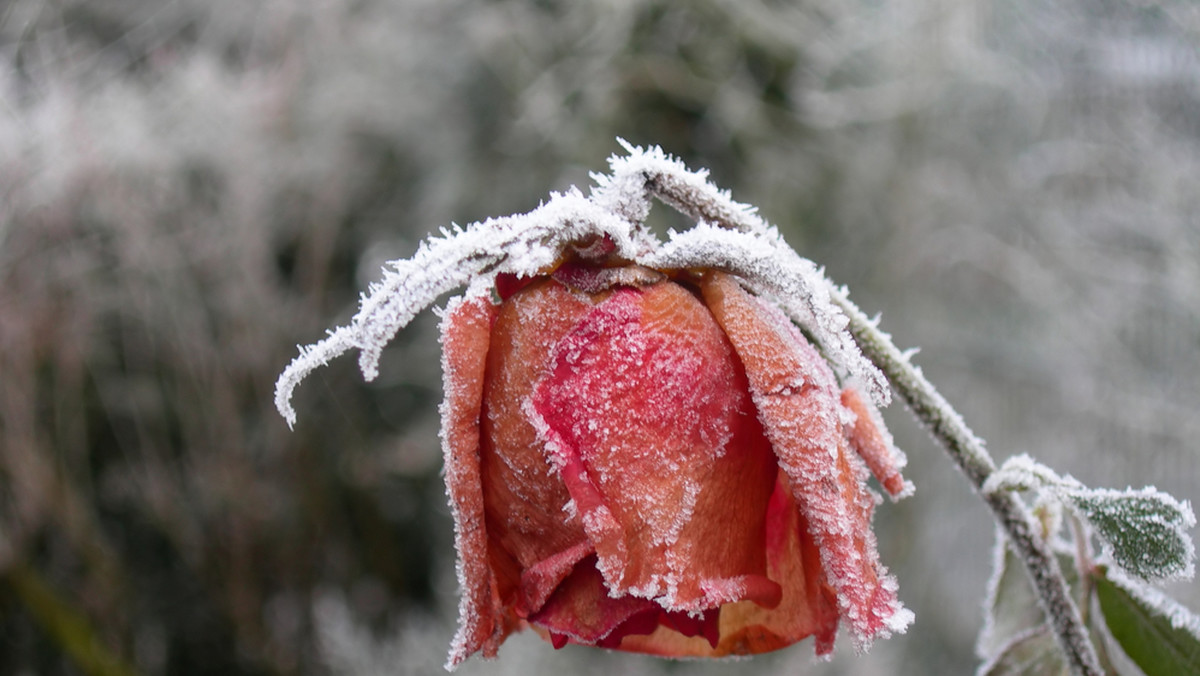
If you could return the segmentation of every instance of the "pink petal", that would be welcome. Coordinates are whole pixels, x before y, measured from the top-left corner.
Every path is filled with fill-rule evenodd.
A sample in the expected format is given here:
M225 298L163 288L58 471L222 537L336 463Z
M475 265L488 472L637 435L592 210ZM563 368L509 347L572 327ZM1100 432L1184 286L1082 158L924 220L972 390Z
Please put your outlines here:
M531 409L599 559L598 565L612 594L654 598L666 609L696 612L748 598L770 606L779 602L779 585L766 578L765 514L777 470L770 449L755 418L740 365L721 331L695 296L674 283L661 283L639 289L619 288L587 314L556 346L553 368L534 390Z
M712 648L717 647L720 609L711 609L694 617L683 611L666 611L653 601L631 596L614 598L610 595L593 556L581 561L538 612L529 617L529 622L544 633L557 649L570 642L613 649L627 649L626 644L661 630L684 639L698 637Z
M779 580L783 587L780 603L771 609L750 601L726 604L720 607L718 642L714 645L707 641L693 639L670 630L665 626L646 636L626 636L621 645L622 650L670 656L713 657L756 654L778 650L810 636L815 636L817 655L826 655L832 651L839 621L836 596L826 585L818 550L796 505L786 477L781 473L767 512L767 536L768 574L771 579Z
M568 640L587 645L596 645L611 637L607 643L614 648L625 632L640 633L644 628L648 631L657 626L659 607L651 601L631 596L614 598L609 595L602 576L596 567L595 556L582 560L559 586L542 607L528 618L531 624L548 632L556 648L562 647ZM632 619L634 624L626 626Z
M529 616L529 624L547 630L555 647L563 647L568 639L584 645L595 645L612 636L612 642L619 642L621 633L616 630L630 621L648 614L653 618L652 627L657 625L659 606L646 599L633 597L611 598L604 583L604 578L596 568L595 556L590 556L579 563L535 614ZM634 626L623 628L637 631L642 625L635 622Z
M489 352L484 400L482 464L484 502L487 506L488 531L501 599L518 617L537 610L577 561L593 551L580 523L565 511L571 499L561 479L548 462L542 444L522 408L538 378L550 368L552 350L562 335L566 334L592 307L557 283L543 279L528 283L502 304L492 330L493 349Z

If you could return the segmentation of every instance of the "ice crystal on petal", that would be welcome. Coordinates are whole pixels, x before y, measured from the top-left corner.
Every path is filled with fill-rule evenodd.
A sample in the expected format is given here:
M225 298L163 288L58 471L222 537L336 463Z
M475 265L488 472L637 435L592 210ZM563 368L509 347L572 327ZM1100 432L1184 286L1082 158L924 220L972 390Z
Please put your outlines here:
M890 401L890 391L883 375L860 351L848 330L848 319L831 298L831 285L822 272L812 261L800 257L783 242L777 231L765 225L746 233L700 221L694 228L680 233L672 232L669 241L656 251L638 260L642 265L663 269L713 268L730 272L742 278L753 291L770 300L790 318L810 331L830 360L849 378L866 386L875 405L884 406Z

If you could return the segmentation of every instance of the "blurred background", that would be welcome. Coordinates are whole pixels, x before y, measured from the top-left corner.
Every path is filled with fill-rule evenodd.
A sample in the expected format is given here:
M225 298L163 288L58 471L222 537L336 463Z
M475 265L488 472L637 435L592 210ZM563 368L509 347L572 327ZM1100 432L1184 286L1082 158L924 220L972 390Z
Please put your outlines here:
M441 480L435 409L440 398L435 318L428 312L398 337L376 382L363 385L353 358L340 359L300 387L298 428L290 432L271 404L274 378L302 344L348 319L384 259L408 256L431 229L531 209L552 190L587 185L621 138L662 146L760 210L802 254L818 262L905 347L922 347L915 360L1000 458L1026 452L1092 486L1156 485L1182 499L1200 499L1200 12L1191 0L842 0L762 1L368 0L6 0L0 3L0 674L439 674L456 618L452 531ZM919 491L876 515L882 551L918 621L908 632L856 657L846 636L832 663L816 663L810 642L740 663L676 663L576 648L555 651L530 634L509 640L496 663L467 663L462 674L970 674L994 538L990 517L939 449L897 403L887 414ZM1197 584L1182 582L1168 591L1198 607Z

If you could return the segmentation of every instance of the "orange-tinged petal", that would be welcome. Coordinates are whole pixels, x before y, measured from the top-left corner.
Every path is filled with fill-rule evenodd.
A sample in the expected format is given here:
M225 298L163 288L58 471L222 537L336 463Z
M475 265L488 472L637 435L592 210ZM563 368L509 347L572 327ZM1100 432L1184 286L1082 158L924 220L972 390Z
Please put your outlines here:
M442 360L445 396L441 410L443 447L445 458L445 478L455 525L455 542L458 555L458 575L461 588L460 611L460 627L451 649L450 665L456 665L481 648L487 656L494 656L503 635L497 635L499 609L494 579L489 563L483 492L479 458L480 440L480 409L489 339L495 308L487 298L451 301L441 325L443 352Z
M853 630L859 645L904 626L909 616L896 599L896 586L879 562L870 522L873 501L864 484L866 470L857 456L849 452L841 423L840 399L834 375L819 354L781 313L745 292L733 278L713 271L701 279L702 295L743 361L758 412L784 472L788 475L796 501L821 552L822 568L838 596L839 610Z
M852 447L866 463L871 472L890 495L896 497L905 492L906 484L900 472L901 466L900 456L875 421L875 413L859 392L850 386L842 390L841 403L855 415L855 420L849 431L849 439Z
M611 594L653 598L666 610L696 612L746 598L770 606L779 602L780 586L766 577L765 514L778 469L754 414L743 372L726 339L698 298L674 283L659 283L639 289L619 288L594 308L558 344L552 369L534 390L531 407L599 559L598 565Z
M814 635L817 655L825 655L832 651L839 620L834 593L825 583L818 550L797 507L786 477L781 473L767 512L767 536L768 576L783 585L781 602L772 609L747 601L722 605L719 620L719 642L714 646L707 641L682 635L663 627L646 636L626 636L620 646L622 650L669 656L714 657L757 654L777 650Z
M506 571L499 581L501 597L521 615L537 610L577 561L593 551L580 525L563 510L571 499L557 472L550 465L537 434L522 409L537 380L550 368L552 350L558 342L591 308L591 303L556 282L543 279L524 285L502 304L492 331L492 344L500 347L489 352L484 400L482 471L488 526L496 569Z

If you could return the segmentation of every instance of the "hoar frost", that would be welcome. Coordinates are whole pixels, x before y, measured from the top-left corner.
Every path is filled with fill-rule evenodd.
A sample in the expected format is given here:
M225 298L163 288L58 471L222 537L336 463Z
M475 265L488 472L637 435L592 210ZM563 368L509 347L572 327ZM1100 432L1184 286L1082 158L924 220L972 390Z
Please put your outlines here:
M624 143L628 156L614 157L588 198L572 187L528 213L458 227L422 244L412 259L390 262L381 282L371 286L351 322L300 352L276 383L276 405L293 425L292 391L310 371L354 348L365 379L375 378L382 349L418 312L452 289L467 287L442 313L443 375L442 437L461 588L460 629L452 644L449 668L477 652L492 657L510 631L532 624L558 648L569 642L670 656L724 656L772 651L813 635L817 654L830 654L839 624L848 626L857 649L907 627L913 616L898 599L898 585L880 561L870 522L879 498L866 484L872 474L893 500L912 492L900 471L905 463L878 415L890 396L883 374L862 354L848 328L855 309L814 263L799 256L754 212L656 148L645 150ZM655 197L696 220L696 226L660 241L642 223Z

